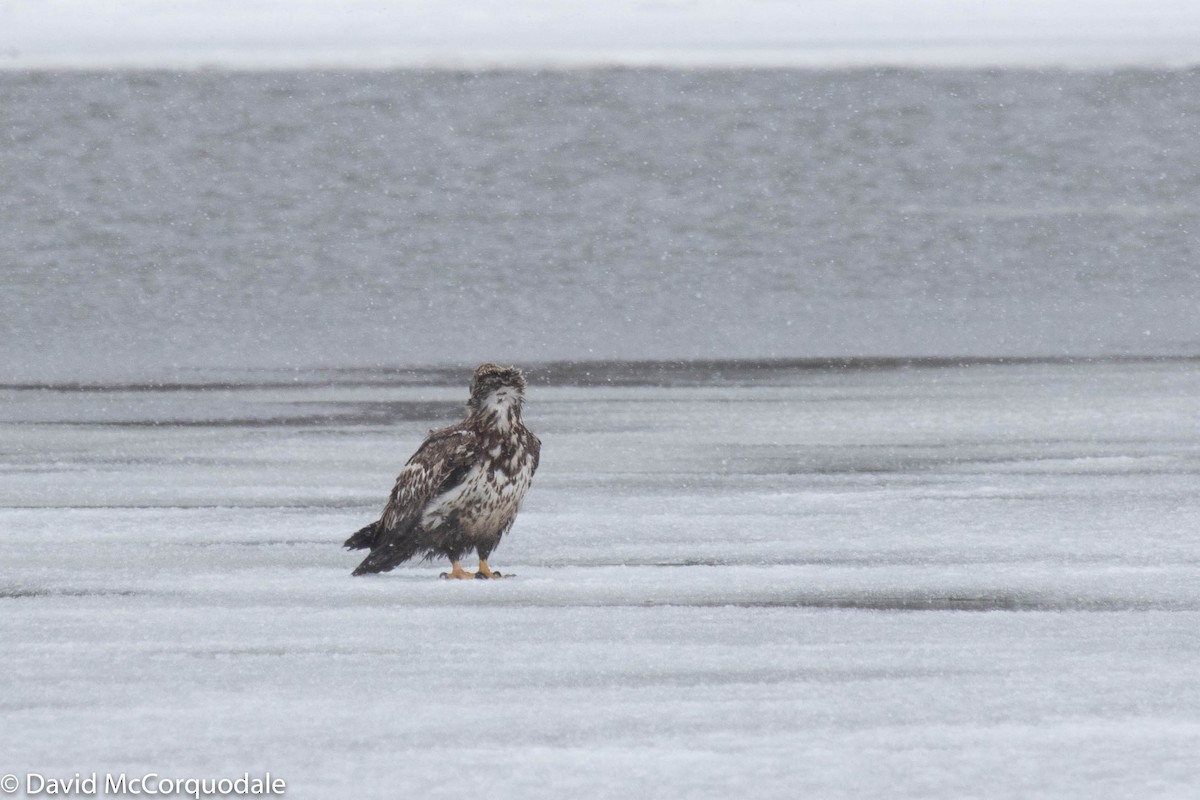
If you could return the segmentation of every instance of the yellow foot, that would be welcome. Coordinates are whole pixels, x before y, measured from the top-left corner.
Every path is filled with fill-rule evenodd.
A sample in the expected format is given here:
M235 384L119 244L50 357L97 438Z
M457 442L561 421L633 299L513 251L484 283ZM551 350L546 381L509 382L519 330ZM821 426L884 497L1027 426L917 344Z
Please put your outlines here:
M444 579L474 579L477 575L463 569L459 561L452 561L452 570L448 573L444 572L439 575Z
M491 570L486 560L481 558L478 571L473 576L478 579L498 579L508 577L512 577L511 573L507 575L497 572Z

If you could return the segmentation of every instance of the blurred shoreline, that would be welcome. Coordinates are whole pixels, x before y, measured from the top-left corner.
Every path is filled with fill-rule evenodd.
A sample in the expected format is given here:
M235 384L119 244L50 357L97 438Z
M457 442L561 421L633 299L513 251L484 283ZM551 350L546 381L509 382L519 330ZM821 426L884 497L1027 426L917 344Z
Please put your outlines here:
M585 360L518 363L531 386L679 388L709 386L752 386L815 373L884 372L902 370L955 370L988 367L1061 367L1162 365L1187 367L1200 364L1200 355L1116 355L1112 356L924 357L858 357L747 359ZM446 365L355 367L320 369L188 369L170 380L118 381L37 381L0 383L0 391L47 391L73 393L138 392L160 393L249 389L284 389L378 387L423 387L452 388L466 386L475 364Z

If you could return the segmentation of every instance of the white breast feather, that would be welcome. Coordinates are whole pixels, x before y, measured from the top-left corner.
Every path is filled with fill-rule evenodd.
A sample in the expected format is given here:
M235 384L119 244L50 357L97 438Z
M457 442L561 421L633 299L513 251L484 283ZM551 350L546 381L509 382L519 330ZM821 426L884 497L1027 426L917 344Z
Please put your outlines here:
M435 528L456 512L461 525L471 534L482 535L497 533L507 526L516 514L531 483L530 459L525 455L510 475L504 468L497 469L493 479L489 479L487 465L477 464L469 471L461 483L434 498L424 511L420 524L427 529Z

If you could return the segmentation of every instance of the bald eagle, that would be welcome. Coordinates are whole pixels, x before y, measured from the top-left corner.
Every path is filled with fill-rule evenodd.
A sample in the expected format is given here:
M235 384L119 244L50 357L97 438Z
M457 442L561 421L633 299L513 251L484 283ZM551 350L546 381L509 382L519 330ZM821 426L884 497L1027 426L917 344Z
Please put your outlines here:
M345 543L345 548L371 550L352 575L389 571L415 556L448 558L453 568L444 578L498 578L503 576L491 570L486 560L512 525L539 463L540 441L522 422L521 412L526 382L519 369L486 363L477 367L471 380L467 418L455 425L432 431L400 472L380 519L355 532ZM479 556L479 568L474 574L463 569L460 560L473 548Z

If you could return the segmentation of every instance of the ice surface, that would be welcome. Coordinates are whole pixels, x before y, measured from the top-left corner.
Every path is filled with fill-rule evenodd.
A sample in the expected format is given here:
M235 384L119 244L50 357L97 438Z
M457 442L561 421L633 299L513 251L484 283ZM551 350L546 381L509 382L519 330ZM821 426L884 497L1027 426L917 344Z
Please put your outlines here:
M204 389L6 389L0 401L0 672L4 677L0 772L118 772L216 776L271 770L300 798L449 797L481 791L492 797L1192 797L1200 783L1200 541L1200 370L1192 360L799 370L761 368L715 378L709 368L676 369L671 386L605 378L606 368L542 374L531 387L526 418L544 439L543 464L519 521L492 561L511 581L439 582L440 564L415 565L367 579L348 576L358 557L338 547L344 536L377 514L394 474L428 427L450 417L465 394L458 374L283 384L267 381Z

